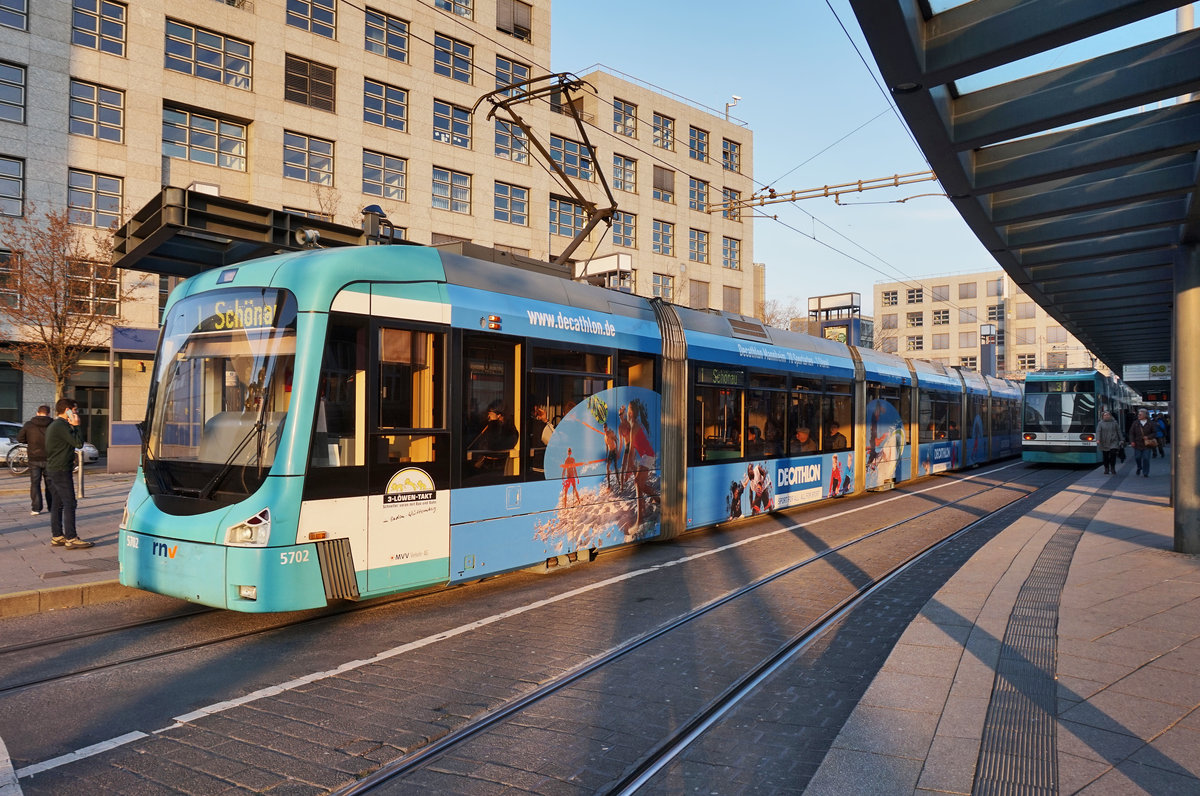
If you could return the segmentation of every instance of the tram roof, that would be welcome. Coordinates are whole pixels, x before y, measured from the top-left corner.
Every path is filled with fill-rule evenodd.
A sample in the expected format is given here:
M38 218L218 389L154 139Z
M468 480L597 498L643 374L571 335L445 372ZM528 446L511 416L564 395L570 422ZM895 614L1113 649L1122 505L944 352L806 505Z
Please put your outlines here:
M1125 365L1170 361L1174 266L1183 246L1196 244L1200 235L1197 158L1200 147L1200 104L1190 92L1200 91L1200 30L1185 31L1150 41L1137 41L1137 23L1187 4L1179 0L1066 0L1050 3L999 0L850 0L887 88L951 201L979 239L1020 288L1118 374Z

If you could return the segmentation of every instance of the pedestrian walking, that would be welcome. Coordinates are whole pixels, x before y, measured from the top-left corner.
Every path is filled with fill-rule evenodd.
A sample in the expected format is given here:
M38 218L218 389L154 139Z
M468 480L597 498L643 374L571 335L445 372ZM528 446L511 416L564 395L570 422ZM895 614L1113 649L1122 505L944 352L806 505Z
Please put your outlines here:
M1149 473L1150 451L1157 446L1156 428L1149 418L1148 411L1140 408L1137 419L1130 426L1127 437L1134 451L1135 462L1137 466L1137 474L1147 478Z
M52 421L49 405L40 405L35 416L25 423L18 432L17 441L27 446L27 453L30 481L31 516L36 516L42 513L44 507L49 508L51 496L46 468L47 453L46 448L46 430Z
M1158 457L1166 458L1165 446L1167 442L1165 425L1161 414L1155 414L1152 420L1154 426L1157 443L1153 451L1154 455Z
M1097 426L1097 445L1103 456L1104 470L1105 474L1115 474L1117 454L1123 443L1123 436L1117 422L1110 411L1104 410L1101 421Z
M72 476L72 466L75 459L76 449L85 443L79 428L80 419L76 411L77 402L68 398L60 398L54 407L58 417L48 425L46 433L47 471L51 494L50 513L52 536L51 545L65 547L69 549L83 549L93 547L93 542L78 537L76 526L76 511L77 505Z

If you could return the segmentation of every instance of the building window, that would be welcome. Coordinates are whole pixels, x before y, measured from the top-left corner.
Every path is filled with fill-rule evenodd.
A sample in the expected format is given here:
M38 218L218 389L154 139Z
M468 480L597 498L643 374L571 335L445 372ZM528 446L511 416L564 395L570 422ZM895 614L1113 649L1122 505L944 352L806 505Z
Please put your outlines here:
M973 299L977 297L977 283L972 282L970 283L960 283L958 287L959 299Z
M495 153L497 157L511 160L515 163L528 164L528 142L526 134L515 124L496 119L495 144Z
M741 314L741 289L737 287L727 285L723 287L723 305L722 309L727 312Z
M0 0L0 25L21 30L27 30L28 10L27 0Z
M923 288L912 288L907 290L907 304L922 303L924 300Z
M72 224L102 228L113 228L119 223L123 204L123 179L118 177L71 169L68 174L68 197L69 219Z
M24 122L26 71L25 67L15 64L0 62L0 121L14 122L20 124Z
M1036 316L1036 305L1032 302L1018 302L1015 309L1015 315L1017 319L1034 319Z
M691 279L688 284L689 288L689 307L696 309L708 309L710 298L710 282Z
M937 309L932 311L932 325L950 325L950 309Z
M472 83L473 57L473 50L472 45L435 32L434 39L434 73L468 84Z
M655 165L654 167L654 178L653 199L669 203L674 203L674 190L675 171Z
M923 312L908 312L906 318L906 323L907 327L912 328L923 327Z
M496 57L496 88L500 89L510 85L528 80L530 76L530 66L501 56ZM504 91L504 96L513 96L515 90Z
M696 127L689 127L689 158L703 162L708 162L709 133Z
M741 242L740 240L727 237L723 237L722 264L724 268L735 270L741 270Z
M906 342L906 351L920 351L924 350L923 337L921 336L909 336L905 338Z
M250 90L252 86L252 44L173 20L166 20L164 68L244 90Z
M978 321L977 308L972 307L970 308L959 308L959 323L977 323Z
M247 125L221 119L215 116L194 113L186 110L164 107L163 114L163 155L176 158L242 172L246 171Z
M473 0L434 0L435 7L448 11L465 18L470 19L473 17Z
M936 350L949 348L949 341L950 335L947 333L932 334L932 348Z
M898 353L898 341L892 337L887 337L879 341L880 346L879 350L886 353Z
M295 27L332 39L336 38L336 0L287 0L286 24Z
M336 70L332 67L287 54L285 60L285 99L294 102L321 110L333 112L335 108L335 96Z
M365 18L365 36L364 47L366 51L382 55L387 58L401 62L407 62L409 38L409 22L378 10L367 8Z
M653 236L652 249L654 253L669 256L674 256L674 225L675 224L657 219L653 221Z
M631 248L636 246L636 214L616 210L612 218L612 241L614 245Z
M371 79L364 79L363 117L366 122L402 132L406 131L407 117L407 90Z
M741 172L741 144L727 139L723 139L722 148L722 165L725 170L732 171L737 173Z
M994 297L1003 296L1003 286L1004 282L1003 277L990 280L986 280L987 294L990 297Z
M594 166L592 156L584 144L560 136L552 135L550 148L552 157L567 175L591 182Z
M568 237L573 237L584 228L584 211L582 206L568 200L552 196L550 200L549 223L550 234Z
M84 315L118 316L119 273L111 264L86 261L70 261L68 265L68 294L71 312Z
M284 177L327 186L333 186L333 141L322 139L288 131L284 131Z
M432 187L432 207L458 213L471 214L471 175L434 166L433 170Z
M73 0L72 27L72 44L124 57L125 53L127 5L111 0Z
M11 251L0 249L0 306L15 308L20 307L20 289L15 259ZM16 406L15 402L12 406Z
M881 321L881 328L887 330L893 330L898 328L898 315L894 313L883 314Z
M741 209L739 205L741 198L741 192L730 188L722 188L722 195L723 206L722 211L722 217L734 221L741 222Z
M613 189L631 192L636 192L636 161L623 156L614 154L613 159Z
M471 145L471 115L469 109L453 105L449 103L434 99L434 110L433 139L454 146L469 149Z
M932 301L949 301L950 290L949 285L943 285L939 286L933 286L931 289L931 297Z
M672 301L674 294L674 280L672 276L658 273L652 273L652 295L661 298L666 301Z
M1046 362L1048 369L1066 369L1068 365L1068 354L1060 352L1047 353Z
M525 41L531 41L531 30L532 6L520 0L497 0L497 29Z
M1046 332L1046 342L1052 344L1063 344L1067 342L1067 332L1062 326L1052 325L1047 327Z
M362 191L366 194L397 201L406 201L407 162L405 159L367 150L363 151L363 168Z
M887 291L882 291L881 296L881 301L883 306L896 306L898 303L898 290L889 290Z
M618 134L633 138L637 138L636 123L637 106L620 99L613 99L613 130Z
M1018 370L1027 371L1031 371L1036 369L1036 354L1017 354L1017 366Z
M978 346L978 332L974 331L967 332L960 332L958 347L961 348L974 348Z
M978 370L978 358L975 356L963 356L958 359L961 367Z
M674 129L675 121L673 118L657 113L653 113L653 145L664 149L673 151L675 147Z
M23 213L24 161L8 157L0 156L0 215L20 217Z
M1032 345L1036 343L1036 327L1023 327L1015 330L1015 345Z
M123 91L103 87L99 85L72 79L70 86L69 123L69 133L120 143L123 139L124 105L125 95Z
M528 226L528 196L529 189L496 181L495 185L494 204L494 220L521 226Z
M695 210L706 213L708 205L708 195L709 183L690 176L689 181L689 208Z
M689 229L689 261L705 263L709 262L708 247L708 233L697 229Z
M1002 321L1004 316L1003 304L996 304L987 306L987 319L990 321Z

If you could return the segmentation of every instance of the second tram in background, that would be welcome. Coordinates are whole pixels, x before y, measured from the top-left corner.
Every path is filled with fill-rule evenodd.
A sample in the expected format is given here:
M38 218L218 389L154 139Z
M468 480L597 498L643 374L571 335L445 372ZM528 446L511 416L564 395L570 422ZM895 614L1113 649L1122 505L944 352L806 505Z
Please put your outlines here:
M1138 394L1114 376L1108 376L1095 369L1062 369L1030 372L1025 379L1022 445L1023 461L1041 463L1098 464L1103 460L1096 440L1096 429L1105 408L1112 411L1124 436L1132 418L1131 409L1138 400Z

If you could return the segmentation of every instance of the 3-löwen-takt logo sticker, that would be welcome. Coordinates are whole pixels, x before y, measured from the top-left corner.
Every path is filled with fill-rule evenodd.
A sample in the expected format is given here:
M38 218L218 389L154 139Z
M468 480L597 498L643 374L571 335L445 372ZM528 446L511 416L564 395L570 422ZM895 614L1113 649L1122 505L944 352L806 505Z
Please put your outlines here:
M405 468L392 476L387 485L384 496L384 504L406 504L435 500L436 494L433 480L429 474L420 468Z

